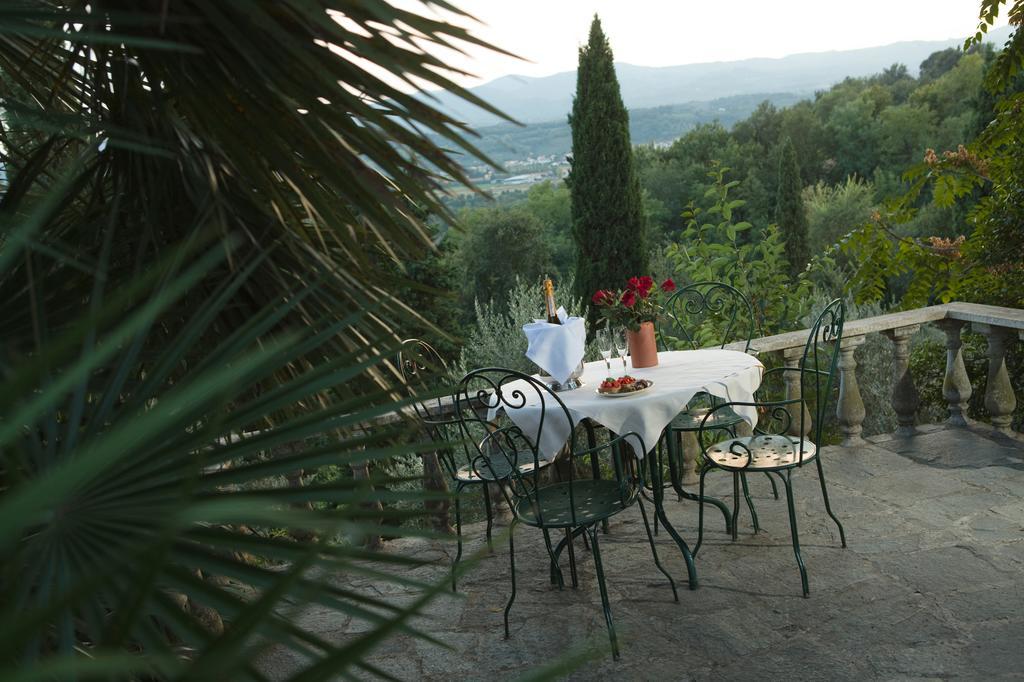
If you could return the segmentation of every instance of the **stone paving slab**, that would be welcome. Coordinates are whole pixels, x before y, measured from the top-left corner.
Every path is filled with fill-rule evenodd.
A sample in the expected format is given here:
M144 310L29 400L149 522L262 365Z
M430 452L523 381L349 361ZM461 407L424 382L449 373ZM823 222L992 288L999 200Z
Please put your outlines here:
M825 448L823 455L834 507L846 527L849 549L840 549L837 531L824 511L814 467L794 472L798 522L812 595L804 600L790 542L785 501L772 499L768 482L759 475L749 479L763 530L754 535L747 510L741 510L739 541L730 542L718 511L707 509L705 542L697 561L700 588L686 590L684 563L664 531L657 538L658 551L680 587L680 603L674 603L667 582L654 566L636 508L618 515L600 541L622 658L612 661L590 553L578 544L580 588L560 591L549 584L541 533L525 526L516 530L516 558L519 593L511 614L511 639L503 640L502 613L509 590L508 546L499 531L493 555L485 555L460 582L460 594L435 600L416 624L450 645L451 651L405 636L394 637L374 653L374 665L404 680L512 680L573 650L592 648L589 658L566 677L573 680L705 680L1024 679L1024 450L1019 442L982 432L932 429L910 439L886 439L858 448ZM453 544L405 540L388 543L387 551L430 559L433 564L409 572L419 580L443 581ZM365 629L365 622L340 620L333 612L311 610L296 616L330 641L344 642ZM407 588L338 576L338 585L385 595L401 605L417 597ZM696 503L672 501L667 506L671 521L692 546L696 538ZM288 650L276 646L261 660L261 667L273 678L280 678L297 664ZM732 490L728 475L709 473L710 492L726 499ZM483 524L467 526L468 551L482 550Z

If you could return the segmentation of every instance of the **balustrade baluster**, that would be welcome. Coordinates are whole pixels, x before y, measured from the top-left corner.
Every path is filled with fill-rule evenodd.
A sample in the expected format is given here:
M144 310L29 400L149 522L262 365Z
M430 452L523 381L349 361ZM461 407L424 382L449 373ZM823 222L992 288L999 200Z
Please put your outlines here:
M1011 433L1010 425L1013 412L1016 406L1016 400L1005 362L1006 343L1014 334L1013 330L988 324L974 323L971 328L986 336L988 347L988 373L985 396L985 408L989 413L993 428L1005 433Z
M919 395L913 380L909 364L909 343L911 336L920 329L920 325L915 324L884 331L883 333L893 342L893 361L895 382L892 398L892 403L897 416L897 428L894 435L906 437L914 435L917 431L915 424L916 420L916 414L920 401Z
M950 426L965 427L970 425L972 421L967 416L967 406L972 393L972 386L963 360L961 330L967 323L962 321L947 318L936 322L936 326L944 331L946 338L947 357L945 374L943 384L943 395L948 404L949 416L946 421Z
M863 422L866 415L865 408L859 388L856 372L857 363L855 357L855 350L865 342L865 336L856 336L842 339L839 358L840 380L839 397L837 407L837 417L843 437L842 445L847 447L861 445L865 443L861 435Z

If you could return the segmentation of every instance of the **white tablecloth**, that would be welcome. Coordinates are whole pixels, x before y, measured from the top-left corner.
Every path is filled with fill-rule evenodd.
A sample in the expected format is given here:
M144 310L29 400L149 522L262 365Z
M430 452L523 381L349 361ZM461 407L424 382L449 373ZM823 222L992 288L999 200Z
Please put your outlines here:
M604 360L586 363L583 376L584 386L578 389L557 394L566 406L575 425L587 417L618 433L637 432L643 439L645 447L649 450L655 447L662 431L697 393L706 392L724 400L749 402L760 384L764 369L760 361L748 354L731 350L706 349L691 351L673 351L659 353L659 366L643 369L628 368L625 372L634 377L654 381L653 387L641 393L624 397L604 397L595 392L608 373ZM570 428L564 417L548 415L544 423L539 454L552 460L570 437ZM527 434L536 433L541 411L538 401L532 399L523 407L515 409L505 408L507 415ZM739 407L735 409L752 427L757 423L756 408ZM612 376L621 376L623 372L621 359L615 358L612 362ZM645 453L634 441L633 448L642 457ZM514 389L514 383L508 383L507 390Z

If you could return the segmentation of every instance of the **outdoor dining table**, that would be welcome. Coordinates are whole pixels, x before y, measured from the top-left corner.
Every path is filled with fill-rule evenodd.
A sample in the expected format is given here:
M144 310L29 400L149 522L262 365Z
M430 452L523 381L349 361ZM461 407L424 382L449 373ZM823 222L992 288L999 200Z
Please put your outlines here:
M650 474L657 517L679 547L687 564L692 589L696 584L696 575L688 547L668 520L664 509L658 443L663 431L697 394L706 393L726 401L752 402L754 392L760 385L764 370L762 363L756 357L743 352L719 349L665 351L658 354L658 365L648 368L623 368L621 360L614 360L610 372L603 360L585 363L581 388L558 393L575 426L589 419L617 434L637 433L643 441L643 448L634 436L626 437L639 459L654 453L654 461L647 468ZM545 419L538 446L539 455L552 462L570 438L570 426L561 419ZM626 374L651 381L652 387L634 394L605 396L598 393L597 388L605 377ZM544 409L537 400L529 400L519 407L504 407L504 413L526 433L535 433ZM755 408L736 406L736 412L752 427L756 425L757 415ZM515 383L511 381L506 388L514 390Z

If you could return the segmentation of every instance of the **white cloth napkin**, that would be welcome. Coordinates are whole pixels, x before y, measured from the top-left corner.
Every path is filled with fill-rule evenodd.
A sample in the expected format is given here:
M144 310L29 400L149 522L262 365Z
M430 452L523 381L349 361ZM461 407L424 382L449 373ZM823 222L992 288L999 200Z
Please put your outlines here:
M542 320L536 320L523 326L523 330L528 340L527 358L545 370L559 383L565 383L573 372L579 365L585 352L585 322L583 318L568 316L561 306L557 312L561 325L552 324Z

